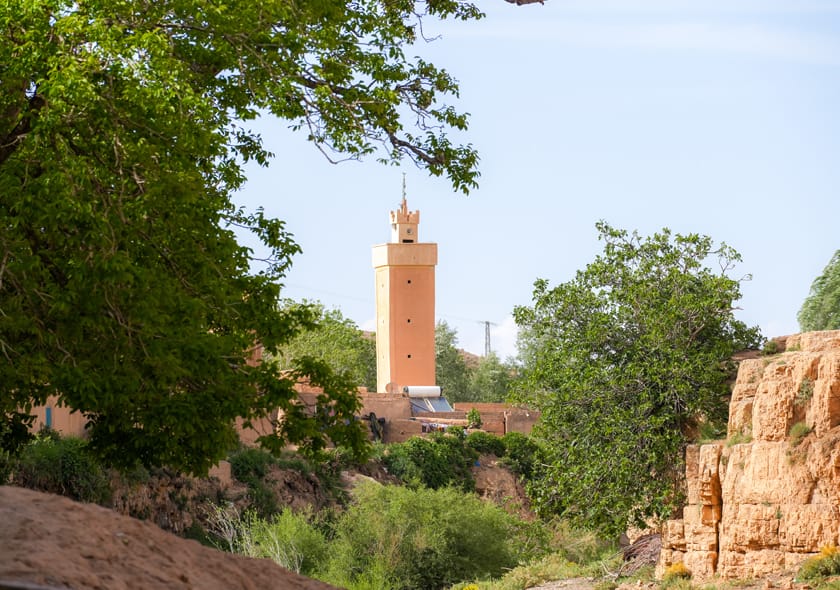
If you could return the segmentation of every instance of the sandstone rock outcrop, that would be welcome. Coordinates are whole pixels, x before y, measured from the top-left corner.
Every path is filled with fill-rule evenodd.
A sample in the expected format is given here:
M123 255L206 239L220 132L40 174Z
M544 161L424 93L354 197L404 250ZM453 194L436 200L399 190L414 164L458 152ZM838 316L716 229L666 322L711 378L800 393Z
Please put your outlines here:
M658 568L659 575L670 565L681 561L696 577L749 578L796 567L823 546L840 544L840 330L788 336L784 353L741 362L730 405L727 442L690 446L686 453L687 503L680 519L666 522L663 528L663 543Z

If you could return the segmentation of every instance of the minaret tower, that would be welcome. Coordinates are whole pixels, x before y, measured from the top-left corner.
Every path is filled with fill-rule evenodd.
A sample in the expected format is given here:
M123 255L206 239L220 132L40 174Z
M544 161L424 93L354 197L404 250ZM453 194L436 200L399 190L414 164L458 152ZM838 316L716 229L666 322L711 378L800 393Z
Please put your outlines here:
M398 210L390 212L391 242L373 246L373 262L376 284L376 307L377 391L381 393L400 393L405 387L420 386L435 386L435 266L437 262L437 243L419 243L418 231L420 212L408 210L403 184L403 198Z

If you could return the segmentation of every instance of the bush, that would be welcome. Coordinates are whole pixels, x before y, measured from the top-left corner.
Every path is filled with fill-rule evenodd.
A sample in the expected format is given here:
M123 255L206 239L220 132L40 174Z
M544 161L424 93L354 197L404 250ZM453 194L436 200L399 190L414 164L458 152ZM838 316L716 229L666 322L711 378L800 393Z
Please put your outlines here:
M252 557L267 558L287 569L308 576L314 576L327 560L327 541L323 534L311 523L311 513L294 513L290 508L285 508L269 520L253 516L246 520L248 531L248 555Z
M481 431L477 431L469 434L466 438L465 442L467 446L473 449L480 454L493 454L498 457L502 457L505 453L506 448L503 440L499 437L489 433Z
M502 437L502 441L505 446L505 452L502 459L502 463L508 467L512 471L526 479L530 479L533 475L537 456L540 450L539 446L532 438L521 433L513 432L509 432Z
M389 472L411 486L421 485L433 489L437 489L447 486L456 486L465 491L474 491L475 482L470 469L478 457L476 452L457 437L439 433L433 433L428 438L414 437L403 443L397 443L389 446L382 460Z
M243 483L247 483L251 480L264 478L268 473L270 466L276 465L276 459L268 452L264 450L256 448L245 448L243 447L231 454L229 458L231 466L231 472L234 477Z
M789 433L791 446L798 446L802 441L812 430L808 424L804 422L797 422L791 426Z
M835 545L830 545L822 548L819 554L809 558L804 561L801 566L797 578L799 580L811 580L831 576L840 575L840 551Z
M88 451L86 441L75 437L60 438L53 434L42 434L22 450L12 479L16 485L41 491L63 495L79 501L104 504L110 500L111 492L109 480L103 468Z
M666 584L682 579L689 579L692 575L683 562L676 562L665 569L662 580Z
M480 414L477 409L471 408L468 412L467 410L465 417L469 428L480 428L482 425L482 420Z
M779 345L778 341L774 340L767 340L762 347L761 352L764 355L773 355L779 353Z
M277 465L277 459L267 451L255 448L241 448L229 456L232 476L248 486L251 505L260 516L267 517L276 513L280 510L275 493L265 481L271 467Z
M372 587L399 589L440 589L461 581L497 576L533 555L523 551L527 544L520 521L495 505L485 503L476 497L450 488L435 490L366 484L357 488L357 500L339 520L330 552L332 558L327 581L340 586L353 588Z
M569 562L583 566L599 563L609 556L616 554L616 548L614 543L599 536L593 531L577 529L571 526L566 520L556 520L551 523L551 548Z

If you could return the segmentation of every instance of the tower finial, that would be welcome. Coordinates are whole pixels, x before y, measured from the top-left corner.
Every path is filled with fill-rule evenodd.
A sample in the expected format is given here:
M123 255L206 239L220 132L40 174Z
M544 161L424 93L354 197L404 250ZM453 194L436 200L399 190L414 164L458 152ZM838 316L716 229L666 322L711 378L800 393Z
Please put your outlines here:
M402 175L402 200L405 205L406 199L406 174L405 171Z

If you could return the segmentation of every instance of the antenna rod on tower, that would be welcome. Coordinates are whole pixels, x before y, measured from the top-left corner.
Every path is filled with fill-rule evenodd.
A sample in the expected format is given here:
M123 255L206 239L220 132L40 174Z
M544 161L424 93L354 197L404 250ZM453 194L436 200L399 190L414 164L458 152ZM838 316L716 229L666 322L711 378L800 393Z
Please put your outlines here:
M490 328L491 321L485 321L485 357L489 357L491 353Z

